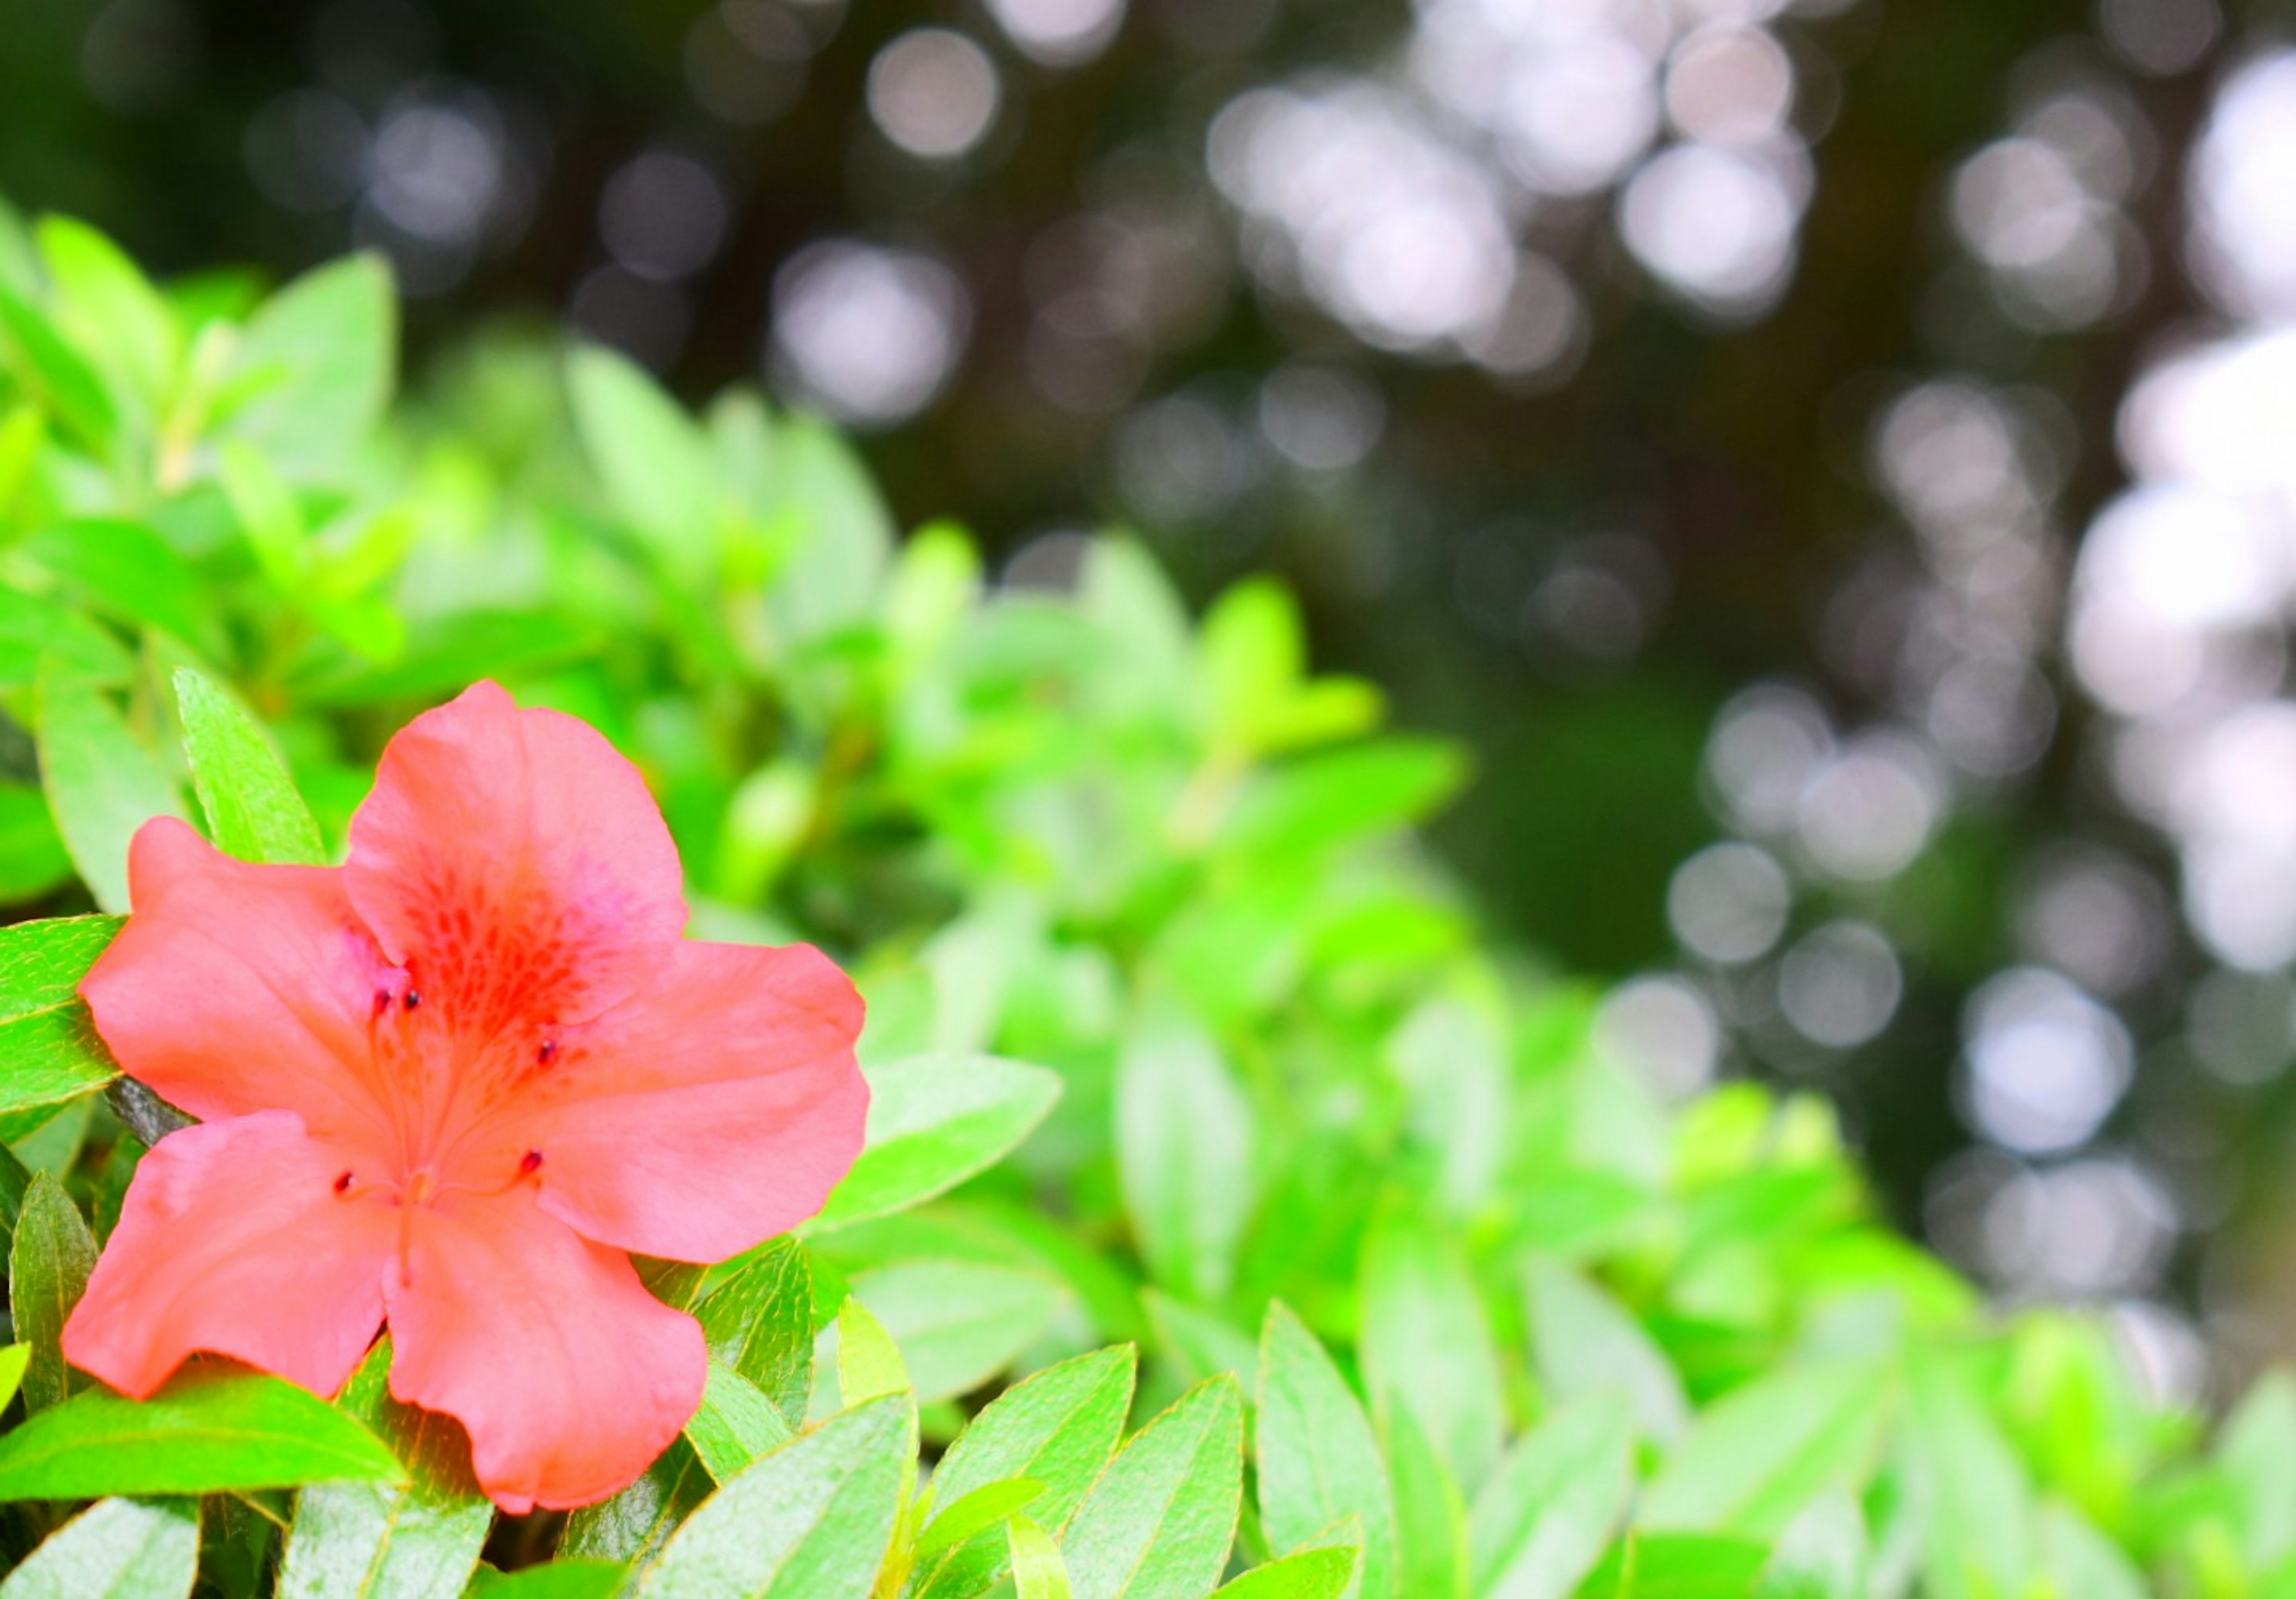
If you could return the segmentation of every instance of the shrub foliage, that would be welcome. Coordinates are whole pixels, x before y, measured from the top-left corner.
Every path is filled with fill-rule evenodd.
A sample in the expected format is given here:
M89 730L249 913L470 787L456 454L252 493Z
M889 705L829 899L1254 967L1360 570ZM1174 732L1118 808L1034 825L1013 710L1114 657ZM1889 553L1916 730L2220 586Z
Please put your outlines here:
M849 447L827 426L734 390L693 415L611 352L491 340L443 365L431 389L394 406L395 307L384 271L352 258L266 293L230 273L157 285L88 228L0 217L0 898L37 915L0 933L0 1215L10 1235L0 1594L853 1595L1704 1596L2010 1599L2296 1595L2296 1386L2267 1378L2219 1426L2152 1398L2099 1321L2063 1311L2004 1316L1879 1219L1824 1102L1739 1083L1669 1104L1599 1047L1589 994L1479 929L1472 897L1414 833L1464 775L1459 750L1384 729L1373 686L1311 672L1288 595L1247 581L1194 620L1136 545L1078 539L1060 587L989 586L960 528L898 530ZM184 814L247 859L314 860L338 849L382 739L412 712L485 675L593 721L644 767L685 851L700 931L722 939L819 941L849 963L870 999L871 1147L824 1214L793 1236L709 1268L658 1263L649 1280L703 1323L714 1358L703 1409L645 1479L601 1506L509 1521L473 1493L458 1430L388 1399L381 1348L331 1404L246 1371L197 1368L136 1406L67 1368L56 1342L140 1153L175 1121L109 1061L73 989L124 914L126 840L152 815Z

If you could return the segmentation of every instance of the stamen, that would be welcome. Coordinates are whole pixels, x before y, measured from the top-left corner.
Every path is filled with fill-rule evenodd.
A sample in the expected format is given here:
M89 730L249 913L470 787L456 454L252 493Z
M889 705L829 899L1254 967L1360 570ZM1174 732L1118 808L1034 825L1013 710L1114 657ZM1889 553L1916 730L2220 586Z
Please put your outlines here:
M406 1011L411 1012L420 1007L422 1002L422 997L420 992L410 988L404 996L403 1004Z
M557 1055L560 1046L559 1042L555 1039L545 1039L539 1046L537 1055L537 1065L549 1066Z
M531 1175L540 1169L544 1163L544 1157L541 1152L535 1150L529 1150L522 1158L519 1167L519 1172L521 1177Z
M334 1182L333 1190L338 1195L347 1193L353 1184L354 1177L353 1171L346 1170Z
M388 1011L391 1002L391 994L388 988L377 988L373 997L373 1012L376 1016L380 1016Z

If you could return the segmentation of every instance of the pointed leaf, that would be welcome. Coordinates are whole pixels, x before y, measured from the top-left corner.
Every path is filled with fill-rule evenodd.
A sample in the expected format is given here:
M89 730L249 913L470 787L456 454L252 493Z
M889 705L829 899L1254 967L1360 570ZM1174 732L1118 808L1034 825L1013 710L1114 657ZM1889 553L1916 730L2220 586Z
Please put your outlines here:
M10 1256L10 1291L16 1337L30 1349L21 1384L27 1412L37 1413L62 1404L73 1389L86 1386L87 1379L68 1370L61 1348L62 1326L84 1292L99 1254L94 1239L80 1212L58 1182L44 1172L33 1175L17 1222ZM0 1459L29 1426L0 1438ZM98 1488L84 1496L111 1490Z
M1043 1528L1024 1515L1008 1524L1008 1540L1015 1599L1073 1599L1073 1590L1059 1547Z
M1210 1037L1177 1009L1163 1007L1141 1017L1121 1050L1117 1068L1116 1144L1124 1206L1153 1280L1182 1298L1211 1302L1231 1285L1239 1244L1252 1211L1254 1128L1250 1108Z
M117 916L85 916L24 922L0 929L0 1138L18 1138L54 1114L62 1104L110 1084L119 1073L78 994L78 985L123 923Z
M1077 1599L1193 1599L1215 1584L1226 1563L1240 1512L1242 1469L1242 1402L1233 1379L1219 1379L1191 1390L1127 1443L1079 1506L1062 1542Z
M722 1599L729 1594L788 1599L861 1599L870 1593L892 1538L905 1473L912 1463L906 1448L910 1407L899 1398L886 1398L843 1414L757 1462L705 1502L668 1541L636 1587L644 1599Z
M1292 1311L1279 1301L1270 1304L1263 1329L1255 1438L1261 1518L1270 1546L1280 1552L1298 1548L1319 1529L1347 1515L1359 1518L1363 1539L1362 1593L1382 1599L1395 1591L1395 1521L1392 1492L1375 1435L1363 1408L1322 1345Z
M1361 1281L1361 1349L1367 1383L1377 1398L1410 1409L1464 1489L1477 1488L1497 1456L1505 1419L1498 1358L1477 1287L1449 1233L1437 1229L1407 1203L1392 1201L1382 1207L1365 1242Z
M1565 1599L1599 1559L1625 1511L1632 1483L1633 1419L1624 1397L1606 1393L1557 1412L1516 1445L1477 1496L1469 1520L1474 1591L1482 1599Z
M1411 1411L1399 1406L1390 1408L1383 1420L1383 1432L1397 1515L1398 1554L1397 1594L1406 1599L1464 1599L1469 1574L1468 1524L1465 1505L1444 1461Z
M133 672L133 659L110 632L75 609L22 591L12 586L0 586L0 687L20 686L36 682L44 658L52 658L72 675L96 682L118 682Z
M391 1346L380 1341L336 1401L340 1409L385 1440L408 1469L406 1483L346 1482L307 1488L299 1496L275 1592L280 1599L415 1599L459 1591L474 1570L493 1519L494 1505L480 1493L471 1472L468 1437L454 1419L396 1402L387 1393Z
M1553 1400L1562 1404L1611 1390L1624 1393L1632 1400L1636 1422L1644 1434L1665 1443L1678 1438L1689 1421L1690 1408L1678 1374L1637 1320L1602 1289L1560 1260L1541 1257L1529 1268L1529 1310L1537 1368L1543 1388Z
M1735 1531L1773 1538L1823 1490L1838 1484L1859 1489L1876 1463L1882 1431L1890 1413L1890 1389L1885 1373L1869 1362L1856 1361L1774 1373L1734 1391L1701 1414L1645 1491L1637 1515L1642 1525L1656 1529Z
M926 1259L899 1262L857 1275L851 1281L852 1291L891 1334L914 1381L919 1403L928 1404L971 1391L1005 1368L1041 1335L1068 1299L1064 1286L1037 1272L969 1260Z
M1023 1479L988 1484L961 1497L936 1513L914 1546L914 1557L922 1562L1011 1519L1043 1496L1045 1485Z
M33 1416L0 1439L0 1499L90 1497L111 1494L194 1494L350 1480L405 1481L406 1474L387 1447L358 1423L291 1382L251 1373L199 1370L179 1375L150 1401L138 1403L102 1390L91 1390Z
M718 512L716 469L704 434L652 377L627 358L603 346L577 348L567 359L570 390L578 434L616 511L667 572L692 579L706 572L714 555Z
M773 1241L746 1258L729 1275L710 1284L693 1309L709 1341L712 1357L757 1387L775 1403L792 1430L803 1426L811 1393L814 1344L812 1276L809 1258L796 1239L783 1237Z
M266 733L245 709L202 674L180 668L173 676L193 786L209 821L210 836L220 849L241 859L263 864L321 865L325 859L317 825Z
M866 1148L811 1226L819 1230L910 1208L944 1192L1000 1160L1021 1144L1047 1114L1062 1092L1059 1076L1042 1068L983 1055L923 1055L867 1069L871 1092Z
M1219 1599L1339 1599L1357 1579L1357 1551L1348 1548L1321 1548L1306 1551L1262 1565L1216 1590Z
M779 1409L754 1385L713 1357L701 1407L684 1430L687 1440L711 1477L722 1484L758 1459L790 1440L793 1432Z
M265 302L250 320L237 351L237 381L254 390L227 426L232 436L252 444L291 477L327 479L338 474L382 414L393 387L397 340L397 303L390 271L379 255L365 254L330 263L299 277Z
M152 753L131 734L119 716L88 681L48 668L40 676L38 725L42 779L57 827L93 896L103 909L123 914L128 908L127 863L129 840L143 824L159 815L183 816L180 796Z
M48 1538L0 1585L0 1599L185 1599L196 1580L200 1544L199 1505L193 1500L142 1501L108 1497L87 1509Z

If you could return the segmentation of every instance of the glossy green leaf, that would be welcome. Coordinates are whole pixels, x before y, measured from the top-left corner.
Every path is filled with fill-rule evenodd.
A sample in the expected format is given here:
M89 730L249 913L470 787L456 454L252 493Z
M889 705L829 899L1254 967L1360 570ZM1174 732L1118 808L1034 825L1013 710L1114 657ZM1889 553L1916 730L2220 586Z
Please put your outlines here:
M1554 1401L1565 1403L1606 1391L1622 1392L1631 1400L1639 1431L1660 1443L1678 1439L1689 1422L1690 1409L1678 1374L1640 1323L1604 1291L1560 1260L1541 1257L1529 1269L1528 1309L1535 1365L1544 1390Z
M1281 1552L1299 1547L1319 1529L1345 1516L1357 1517L1362 1531L1362 1593L1382 1598L1394 1592L1396 1532L1392 1491L1375 1434L1354 1392L1314 1334L1281 1301L1270 1304L1262 1331L1255 1437L1260 1519L1271 1546Z
M1837 1484L1860 1488L1874 1466L1894 1398L1887 1372L1868 1362L1854 1361L1773 1373L1734 1392L1702 1413L1646 1489L1637 1513L1641 1524L1654 1529L1739 1531L1759 1537L1775 1536L1823 1490Z
M109 457L116 444L119 419L100 375L42 310L4 284L0 284L0 348L15 375L84 449L101 458Z
M1129 1346L1094 1351L1038 1372L999 1394L976 1415L946 1452L932 1479L938 1500L953 1505L1000 1482L1023 1479L1041 1484L1042 1491L1029 1506L1030 1519L1057 1531L1114 1455L1132 1402L1136 1359ZM1001 1540L977 1539L952 1551L940 1565L929 1570L921 1590L935 1599L978 1593L990 1585L1005 1557Z
M33 1346L26 1342L17 1342L0 1349L0 1410L4 1410L19 1390L29 1366Z
M813 1225L816 1230L901 1210L932 1198L993 1164L1020 1144L1047 1114L1061 1094L1061 1079L1045 1069L983 1055L935 1054L911 1058L867 1069L871 1090L866 1147Z
M793 1431L779 1408L753 1384L715 1359L711 1360L701 1405L685 1428L685 1436L710 1476L721 1484L791 1439Z
M469 1441L461 1425L450 1417L400 1404L387 1392L391 1346L386 1338L371 1352L335 1401L340 1409L384 1440L406 1469L406 1482L341 1482L306 1488L298 1498L275 1592L278 1599L415 1599L457 1591L471 1578L493 1520L494 1505L480 1494L472 1474Z
M1592 1576L1577 1589L1577 1599L1745 1599L1759 1575L1767 1552L1760 1543L1749 1539L1700 1534L1635 1533L1621 1542Z
M709 1341L712 1357L758 1388L775 1404L792 1430L803 1425L811 1393L814 1345L812 1273L805 1248L794 1239L784 1237L772 1241L747 1257L725 1277L714 1277L693 1309Z
M1361 1272L1361 1352L1368 1386L1377 1399L1410 1408L1464 1489L1478 1488L1497 1456L1505 1418L1497 1355L1484 1308L1454 1239L1406 1202L1392 1199L1382 1207L1365 1242Z
M1060 1548L1049 1534L1040 1526L1024 1515L1011 1521L1007 1534L1014 1599L1073 1599L1073 1590Z
M837 1375L840 1398L849 1410L880 1397L914 1392L914 1384L900 1350L886 1328L857 1296L849 1296L840 1306L836 1318Z
M0 1138L20 1137L65 1103L104 1086L118 1076L118 1069L95 1030L77 986L123 924L118 916L83 916L19 923L0 929Z
M1221 1379L1194 1388L1128 1440L1078 1508L1061 1543L1077 1599L1193 1599L1214 1585L1226 1566L1240 1513L1242 1470L1242 1401L1234 1380Z
M111 633L69 606L0 584L0 687L19 686L36 682L44 659L53 658L59 666L77 676L97 682L117 682L133 671L133 658Z
M857 1275L851 1281L852 1291L891 1334L912 1377L919 1402L928 1404L970 1391L1005 1368L1040 1336L1069 1298L1064 1286L1037 1271L970 1260L926 1259L903 1261Z
M1255 1127L1251 1109L1211 1038L1177 1009L1160 1006L1141 1016L1123 1046L1117 1070L1115 1138L1122 1196L1136 1240L1154 1281L1185 1300L1213 1300L1225 1292L1233 1280L1237 1250L1253 1210Z
M186 1599L197 1578L201 1536L197 1501L106 1498L87 1509L50 1537L0 1584L0 1599Z
M326 860L317 825L267 734L250 714L209 679L189 668L178 668L173 678L194 789L208 819L211 839L225 852L250 862L282 865L322 865Z
M859 1599L869 1594L891 1539L906 1470L909 1406L898 1398L887 1398L844 1413L759 1460L698 1508L642 1575L636 1591L648 1599L717 1599L736 1595L786 1599Z
M1345 1548L1322 1548L1304 1551L1259 1567L1215 1590L1221 1599L1335 1599L1350 1591L1357 1575L1357 1551Z
M40 678L38 726L43 783L57 827L99 906L120 914L128 909L127 863L129 841L141 825L157 816L184 816L178 790L150 750L131 734L119 714L89 681L51 668Z
M649 374L625 357L603 346L584 345L570 354L567 369L574 416L586 452L597 470L616 510L666 571L690 579L700 578L713 561L719 513L716 466L702 433Z
M38 1414L0 1439L0 1499L88 1497L111 1494L193 1494L341 1481L405 1481L407 1474L388 1447L359 1423L291 1383L257 1374L209 1369L181 1374L150 1401L139 1403L102 1390L89 1390Z
M915 1544L914 1554L922 1562L1011 1519L1044 1496L1045 1485L1028 1480L1013 1480L986 1485L937 1510Z
M482 1565L466 1592L467 1599L612 1599L623 1590L628 1569L619 1562L561 1556L547 1562L507 1574Z
M1397 1515L1397 1593L1401 1599L1462 1599L1467 1592L1470 1557L1466 1506L1445 1462L1410 1409L1392 1405L1383 1417L1383 1438Z
M379 255L363 254L332 262L301 275L265 302L250 320L237 350L238 382L250 392L227 424L230 436L258 448L274 465L293 479L330 479L340 472L379 418L391 394L397 359L397 305L389 268Z
M1634 1416L1624 1396L1603 1393L1555 1413L1514 1446L1475 1497L1470 1517L1472 1590L1481 1599L1565 1599L1597 1562L1625 1512L1633 1480Z
M85 1386L87 1379L70 1371L60 1347L63 1325L84 1292L97 1259L96 1242L75 1204L54 1177L37 1172L26 1191L10 1250L10 1300L16 1341L30 1349L20 1382L27 1412L40 1413L62 1404L73 1389ZM0 1438L0 1462L33 1423ZM131 1488L96 1488L82 1497L111 1491L139 1491Z

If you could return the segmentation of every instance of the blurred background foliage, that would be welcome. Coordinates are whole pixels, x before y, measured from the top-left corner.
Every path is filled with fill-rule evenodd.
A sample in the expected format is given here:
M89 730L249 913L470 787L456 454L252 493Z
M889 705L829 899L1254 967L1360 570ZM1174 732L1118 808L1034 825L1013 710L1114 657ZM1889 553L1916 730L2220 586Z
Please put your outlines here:
M1092 527L1131 526L1194 602L1249 570L1281 571L1303 597L1316 663L1385 685L1402 724L1460 738L1474 775L1437 834L1494 916L1562 967L1604 981L1603 1034L1668 1092L1745 1072L1824 1087L1874 1164L1897 1219L2010 1295L2111 1301L2169 1387L2195 1375L2194 1313L2233 1345L2266 1339L2290 1235L2272 1180L2287 1140L2296 892L2296 711L2281 696L2296 495L2296 72L2284 12L2209 0L980 0L976 3L421 1L54 0L0 13L0 192L91 220L163 275L236 259L276 277L356 246L386 254L406 297L412 392L511 469L550 478L544 330L565 319L699 398L752 379L855 430L902 526L958 507L1008 588L1071 586Z

